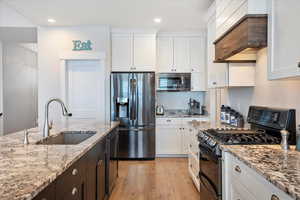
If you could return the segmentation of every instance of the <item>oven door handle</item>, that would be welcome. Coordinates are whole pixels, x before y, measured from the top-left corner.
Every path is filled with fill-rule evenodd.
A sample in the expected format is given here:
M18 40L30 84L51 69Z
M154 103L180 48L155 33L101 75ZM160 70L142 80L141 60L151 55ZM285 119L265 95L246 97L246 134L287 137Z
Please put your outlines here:
M213 182L204 174L200 172L199 174L199 178L202 183L207 190L212 192L216 195L215 196L217 200L218 194L217 189ZM207 186L206 181L207 183L208 182L211 187ZM205 178L206 182L204 181Z

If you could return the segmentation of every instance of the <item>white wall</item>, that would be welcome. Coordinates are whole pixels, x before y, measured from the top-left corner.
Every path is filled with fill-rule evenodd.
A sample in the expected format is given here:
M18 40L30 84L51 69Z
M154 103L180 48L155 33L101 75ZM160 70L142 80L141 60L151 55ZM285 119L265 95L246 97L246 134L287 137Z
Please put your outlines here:
M15 10L3 2L0 1L0 26L7 27L34 27L35 25L19 13Z
M242 111L242 113L246 116L249 105L255 105L275 107L286 108L292 108L296 109L297 121L298 125L300 122L300 80L295 79L293 80L289 79L283 80L277 80L269 81L267 77L267 48L259 51L257 63L256 68L256 87L252 88L244 88L228 89L228 94L224 94L223 98L228 98L228 102L232 107Z
M37 115L37 53L16 43L4 43L3 46L3 111L4 115L3 117L4 121L3 124L4 134L16 132L22 130L31 128L36 125Z
M206 105L205 100L205 92L157 92L157 104L159 105L163 105L165 109L188 109L188 107L189 99L192 98L198 101L200 101L201 105Z
M39 56L38 54L39 76L39 123L43 122L44 116L44 107L47 100L54 97L61 98L62 96L61 91L62 87L60 82L61 78L60 63L60 57L65 52L71 52L73 48L72 40L83 40L81 41L91 40L93 44L92 47L94 52L104 52L106 55L106 63L105 61L106 73L106 101L109 102L109 82L110 60L110 30L108 26L80 26L76 27L38 27L38 48ZM57 105L51 111L50 117L56 121L61 121L61 111ZM110 106L106 105L107 109L106 112L106 116L109 116Z

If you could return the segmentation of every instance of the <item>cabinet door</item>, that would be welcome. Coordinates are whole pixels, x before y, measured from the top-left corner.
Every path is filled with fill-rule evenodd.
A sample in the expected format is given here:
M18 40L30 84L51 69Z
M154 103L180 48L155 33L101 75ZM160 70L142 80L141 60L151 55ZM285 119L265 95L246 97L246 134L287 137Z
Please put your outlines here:
M157 127L156 130L156 154L160 155L167 154L181 154L182 152L182 141L181 143L182 137L181 131L179 128L165 127Z
M269 7L268 43L268 49L271 49L268 51L269 63L268 61L269 69L269 79L277 79L298 76L300 76L300 53L299 49L300 37L300 29L298 25L299 14L300 6L300 1L290 0L282 1L276 0L271 1L267 1L269 2L268 8Z
M205 63L205 57L206 53L205 42L204 38L200 37L193 37L189 39L190 51L190 62L191 72L204 72L206 64Z
M234 180L232 180L231 187L231 196L233 200L254 200L263 199L265 198L255 197L241 184Z
M188 73L191 72L190 61L190 53L189 42L189 38L187 37L174 37L174 64L176 72L184 73Z
M131 34L113 34L112 37L112 71L130 71L133 66L133 38Z
M215 39L216 24L215 17L213 17L208 21L207 30L207 43L208 41L207 48L207 66L208 84L208 88L224 87L228 85L228 74L228 66L227 64L219 63L214 63L215 55L215 47L213 43Z
M33 200L55 200L55 182L52 183L35 197Z
M134 53L133 57L134 61L134 69L138 71L155 71L156 61L156 39L155 35L145 35L135 34L134 37L134 45L133 49Z
M164 37L160 36L162 37L158 37L157 42L157 58L158 70L160 73L167 72L172 72L174 71L173 64L173 38L171 37Z
M205 72L199 73L194 73L194 71L191 75L191 91L206 91L206 83Z
M105 159L102 159L98 161L97 166L97 179L96 177L97 183L97 188L96 192L97 196L97 200L102 200L106 199L105 182Z
M104 171L103 173L102 165L100 166L99 167L99 163L103 164L104 166L105 162L106 142L105 138L99 142L89 151L87 155L86 166L87 167L86 174L86 198L89 200L101 200L105 198L105 168Z
M86 189L85 187L86 183L86 159L87 157L85 156L78 161L74 164L66 171L60 176L58 178L56 181L56 200L82 200L86 199L85 193Z
M190 133L189 129L185 127L181 128L181 135L182 145L181 154L188 154L189 150Z
M115 185L118 175L118 159L119 139L119 133L118 129L114 129L108 136L107 138L106 157L106 162L107 172L106 172L108 177L106 177L106 182L107 186L106 191L107 194L111 194L112 190Z

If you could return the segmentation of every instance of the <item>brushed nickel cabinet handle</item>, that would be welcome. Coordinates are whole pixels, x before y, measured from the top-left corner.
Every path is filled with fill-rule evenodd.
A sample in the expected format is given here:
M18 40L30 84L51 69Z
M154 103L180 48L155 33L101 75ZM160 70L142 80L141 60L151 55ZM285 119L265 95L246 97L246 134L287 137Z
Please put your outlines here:
M280 200L280 198L274 194L271 196L271 200Z
M72 190L72 195L75 196L78 192L78 190L75 186Z
M73 168L72 175L76 176L78 174L78 170L75 168L74 170Z
M236 172L241 173L242 172L240 167L238 166L236 166L235 169Z

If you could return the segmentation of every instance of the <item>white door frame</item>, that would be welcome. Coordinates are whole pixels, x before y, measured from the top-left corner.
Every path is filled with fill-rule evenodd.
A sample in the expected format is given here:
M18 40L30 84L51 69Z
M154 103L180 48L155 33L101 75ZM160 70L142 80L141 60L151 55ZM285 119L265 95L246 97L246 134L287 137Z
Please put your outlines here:
M61 76L60 80L61 90L61 98L63 102L67 102L67 93L68 95L67 86L68 86L67 79L68 74L67 73L67 62L70 60L94 60L99 61L99 66L103 66L105 68L105 59L106 57L104 52L80 52L66 51L68 52L63 52L60 56L60 72ZM104 88L106 88L105 78L103 80ZM106 99L107 98L104 98L104 102L105 106L107 104ZM65 121L65 118L63 118L62 121ZM105 116L105 122L106 120L106 114ZM104 70L106 73L106 70L104 69Z

